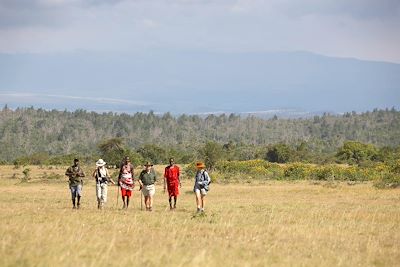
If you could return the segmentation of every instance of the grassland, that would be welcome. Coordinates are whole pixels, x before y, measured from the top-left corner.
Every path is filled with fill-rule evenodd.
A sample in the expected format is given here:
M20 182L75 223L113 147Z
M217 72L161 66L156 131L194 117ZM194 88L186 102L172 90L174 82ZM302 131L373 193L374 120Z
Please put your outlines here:
M117 204L117 187L109 187L109 200L104 211L97 210L93 181L87 181L84 187L81 210L72 210L66 179L62 175L65 167L53 168L30 167L30 182L21 183L23 168L15 169L11 166L2 166L0 170L0 266L248 266L398 266L400 259L400 189L382 190L376 189L369 183L346 184L305 181L287 182L268 181L255 183L221 184L212 184L204 216L196 215L191 179L184 181L176 212L169 211L167 197L162 192L162 184L158 185L155 200L155 212L140 211L140 195L135 191L130 209L120 210L121 201Z

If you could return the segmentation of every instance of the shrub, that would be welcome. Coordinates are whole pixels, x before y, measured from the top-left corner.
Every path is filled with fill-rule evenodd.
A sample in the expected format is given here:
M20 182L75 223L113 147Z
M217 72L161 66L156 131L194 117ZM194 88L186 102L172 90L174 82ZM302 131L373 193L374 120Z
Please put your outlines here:
M307 178L310 171L310 168L304 164L300 163L294 163L292 164L288 164L288 165L284 167L284 177L285 177L292 180L306 179Z
M30 170L29 168L25 168L22 173L23 173L22 182L27 182L30 178Z

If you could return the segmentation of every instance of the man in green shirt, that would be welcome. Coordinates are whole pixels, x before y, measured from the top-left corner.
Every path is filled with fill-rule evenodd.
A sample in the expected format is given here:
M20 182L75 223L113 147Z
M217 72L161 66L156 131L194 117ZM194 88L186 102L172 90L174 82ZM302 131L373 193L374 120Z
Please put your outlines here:
M140 173L139 179L140 189L142 192L145 198L146 211L152 211L153 201L153 197L155 193L155 183L157 179L155 172L152 168L153 165L149 162L148 161L145 165L145 169Z
M69 177L69 185L71 193L73 208L73 209L80 208L80 203L82 188L83 182L82 177L86 176L79 165L79 161L78 159L74 159L74 164L66 170L65 175ZM76 204L76 200L77 198L77 202Z

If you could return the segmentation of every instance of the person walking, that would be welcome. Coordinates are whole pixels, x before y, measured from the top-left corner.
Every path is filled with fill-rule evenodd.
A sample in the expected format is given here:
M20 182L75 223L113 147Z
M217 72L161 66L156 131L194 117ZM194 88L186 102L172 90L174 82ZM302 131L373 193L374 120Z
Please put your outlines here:
M124 160L120 167L120 171L118 179L118 183L121 189L121 195L123 202L123 209L127 209L129 205L130 197L132 196L132 192L134 188L134 167L131 163L130 159L127 155Z
M72 166L71 166L66 170L65 175L69 177L69 186L71 193L73 208L74 209L79 209L80 207L80 203L82 192L83 181L82 178L86 176L85 175L83 171L79 165L79 159L74 159L74 162Z
M166 187L168 190L169 200L170 210L176 209L177 199L177 198L179 194L179 187L181 187L180 176L180 169L175 163L173 158L170 158L169 162L169 166L165 167L164 176L164 194L166 191ZM172 206L172 196L174 199L174 203Z
M152 167L154 165L149 162L148 162L144 165L145 169L140 173L139 179L140 189L145 198L145 201L146 211L152 211L153 209L153 199L155 192L155 183L157 180L156 174Z
M108 169L105 167L106 163L103 159L99 159L96 163L96 168L93 173L92 175L96 182L96 193L98 205L98 209L103 209L104 206L107 201L108 182L110 182L115 185L115 183L110 177Z
M205 169L206 166L201 162L197 162L199 163L196 163L197 172L195 176L195 181L193 190L196 196L197 213L198 212L204 212L205 204L205 195L206 197L208 190L209 192L209 184L212 182L208 173Z

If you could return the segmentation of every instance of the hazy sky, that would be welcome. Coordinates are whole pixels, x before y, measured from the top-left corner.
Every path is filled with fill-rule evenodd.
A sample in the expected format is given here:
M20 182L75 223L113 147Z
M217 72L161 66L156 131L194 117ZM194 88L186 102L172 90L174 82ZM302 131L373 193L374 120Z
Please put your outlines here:
M33 52L38 53L80 51L100 51L129 52L155 48L162 49L194 50L228 52L292 51L303 50L332 56L351 57L363 59L395 62L400 63L400 0L232 0L130 0L0 0L0 53L10 53Z

